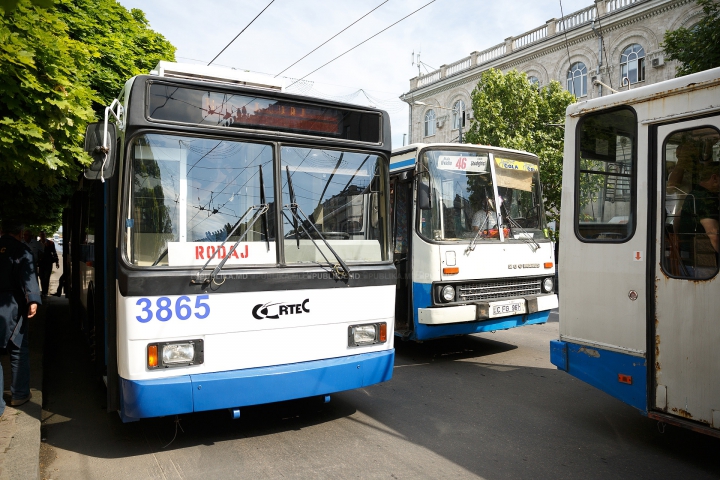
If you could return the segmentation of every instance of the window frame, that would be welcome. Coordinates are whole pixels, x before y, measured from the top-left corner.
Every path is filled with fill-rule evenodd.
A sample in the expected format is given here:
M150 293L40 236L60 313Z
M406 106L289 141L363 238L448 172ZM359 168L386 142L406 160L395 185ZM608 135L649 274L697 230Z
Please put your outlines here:
M633 85L638 83L645 82L646 78L645 71L646 62L645 61L647 57L644 47L638 43L634 43L629 45L621 52L619 65L620 67L620 82L622 87L624 84L624 79L628 78L629 85ZM630 82L629 71L630 55L635 55L635 59L638 63L638 79L634 82ZM642 57L639 56L637 52L633 51L626 53L629 50L633 49L635 46L639 47L642 52ZM623 71L623 66L627 69L624 73ZM623 63L623 57L625 57L625 61Z
M452 109L453 115L453 123L452 130L459 130L459 124L458 120L462 122L462 127L465 128L466 124L465 120L466 108L465 102L461 98L454 102ZM459 105L463 106L461 110L455 108Z
M574 190L573 194L574 198L573 227L576 239L584 243L613 244L621 244L626 243L633 239L637 230L637 202L638 168L638 123L637 112L630 106L625 105L618 107L589 113L583 116L578 122L575 131L574 162ZM635 138L633 144L631 155L633 160L632 164L630 192L631 197L630 204L630 209L628 217L630 228L626 237L621 239L608 239L586 238L580 234L580 223L579 219L580 203L580 157L581 135L582 128L587 119L600 115L609 114L623 110L631 112L634 119L634 132Z
M436 124L435 126L436 118L435 110L431 108L426 111L424 115L424 137L434 136L436 132Z
M566 89L571 93L577 98L587 97L588 93L587 84L588 67L583 61L577 61L572 63L569 67L567 71L566 80ZM576 77L574 71L579 71L581 72L579 77L581 86L580 87L582 91L583 85L583 77L584 79L584 90L579 96L574 90L574 82ZM582 69L574 70L574 66L582 65ZM572 85L573 87L571 90L570 85Z

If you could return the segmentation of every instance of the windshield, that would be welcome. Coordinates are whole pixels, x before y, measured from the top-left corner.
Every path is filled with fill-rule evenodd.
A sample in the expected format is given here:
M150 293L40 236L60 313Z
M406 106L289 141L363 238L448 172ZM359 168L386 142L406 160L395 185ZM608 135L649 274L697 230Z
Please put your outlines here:
M222 140L194 138L170 135L148 134L134 138L130 148L133 172L129 216L126 225L128 232L127 247L129 262L141 266L167 265L174 266L202 265L215 253L217 264L230 247L220 247L223 241L236 241L246 230L253 212L242 218L247 210L261 203L260 179L262 174L266 202L271 205L274 200L273 177L273 150L272 145ZM275 264L275 231L271 208L268 213L267 238L261 223L256 222L228 263ZM230 239L227 235L241 219L242 223Z
M129 262L138 266L203 266L211 258L210 265L216 265L228 255L225 267L252 265L276 265L277 261L327 263L312 241L320 238L308 222L299 222L296 237L292 211L284 208L283 223L276 222L274 152L272 144L187 137L175 135L146 134L135 137L129 147L132 180L126 228L125 250ZM345 262L378 261L387 259L387 244L383 227L385 219L384 182L379 180L385 167L377 155L284 146L281 150L283 205L290 205L286 166L290 169L297 204ZM275 240L285 237L285 259L278 259ZM268 206L263 220L252 217L264 210L263 205ZM230 252L232 245L242 238L235 251ZM283 225L283 233L276 236L278 225ZM327 252L326 257L334 264L334 258Z
M419 190L429 189L430 209L421 210L419 216L419 232L429 240L444 241L472 240L477 237L477 241L499 241L498 206L500 211L500 223L506 238L512 239L529 238L539 239L544 237L544 217L540 195L540 186L537 162L535 158L503 153L493 157L493 163L489 152L475 151L427 150L421 155L419 171Z
M312 242L322 236L345 262L378 261L387 259L386 233L384 229L387 208L381 198L385 198L387 172L379 157L373 154L289 146L281 148L282 172L284 246L286 261L290 263L318 262L324 258L320 250L331 260L332 256L323 242ZM297 208L296 215L292 211L291 189L288 184L288 174L290 178Z

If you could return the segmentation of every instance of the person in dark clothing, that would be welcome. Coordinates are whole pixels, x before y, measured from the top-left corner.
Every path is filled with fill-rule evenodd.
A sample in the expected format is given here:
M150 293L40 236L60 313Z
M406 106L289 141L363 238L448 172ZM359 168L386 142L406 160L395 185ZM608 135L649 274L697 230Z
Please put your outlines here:
M703 234L707 236L707 240L711 246L710 252L714 251L716 259L720 248L719 228L720 222L720 169L716 163L700 167L698 174L698 182L683 203L679 222L680 245L681 251L689 253L689 258L693 258L699 236ZM691 267L699 277L705 276L699 271L704 267L710 267L710 271L706 272L707 275L713 275L718 261L714 261L714 265L697 265L693 263Z
M40 260L39 270L40 272L40 282L43 296L48 296L49 282L52 271L53 264L55 264L58 269L59 267L59 261L54 242L46 238L46 234L45 231L40 231L40 242L43 246L43 251Z
M22 225L6 219L3 223L3 234L0 238L0 348L4 348L9 355L12 373L11 394L11 406L18 406L24 404L31 398L30 379L28 321L37 313L37 305L41 303L33 257L29 248L21 242ZM5 412L6 403L0 395L0 416ZM0 364L0 391L3 391L4 376Z

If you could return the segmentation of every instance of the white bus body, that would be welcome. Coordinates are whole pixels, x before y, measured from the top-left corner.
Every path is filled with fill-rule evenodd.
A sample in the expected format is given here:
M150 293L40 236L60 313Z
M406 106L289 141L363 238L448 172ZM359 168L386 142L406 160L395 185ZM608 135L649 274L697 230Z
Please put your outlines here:
M406 339L417 340L498 330L546 322L550 311L559 304L554 289L555 264L553 244L549 238L542 203L537 156L526 152L493 147L451 143L447 144L414 144L393 151L391 162L391 203L394 258L398 271L396 310L396 334ZM424 205L421 197L428 199L430 205Z

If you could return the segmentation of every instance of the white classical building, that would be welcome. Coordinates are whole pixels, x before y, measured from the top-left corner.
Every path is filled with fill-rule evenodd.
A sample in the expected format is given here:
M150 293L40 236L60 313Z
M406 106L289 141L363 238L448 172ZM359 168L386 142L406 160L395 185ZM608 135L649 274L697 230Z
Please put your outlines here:
M410 105L409 132L410 143L421 142L458 142L459 122L468 126L472 118L471 93L484 71L493 68L506 72L515 69L526 73L531 81L543 86L555 79L581 99L611 94L613 90L623 90L675 78L676 62L665 60L661 45L665 31L695 25L703 12L694 0L596 0L593 5L559 19L550 19L544 24L528 32L508 38L502 43L480 52L473 52L467 57L441 67L437 70L410 80L410 90L399 98Z

